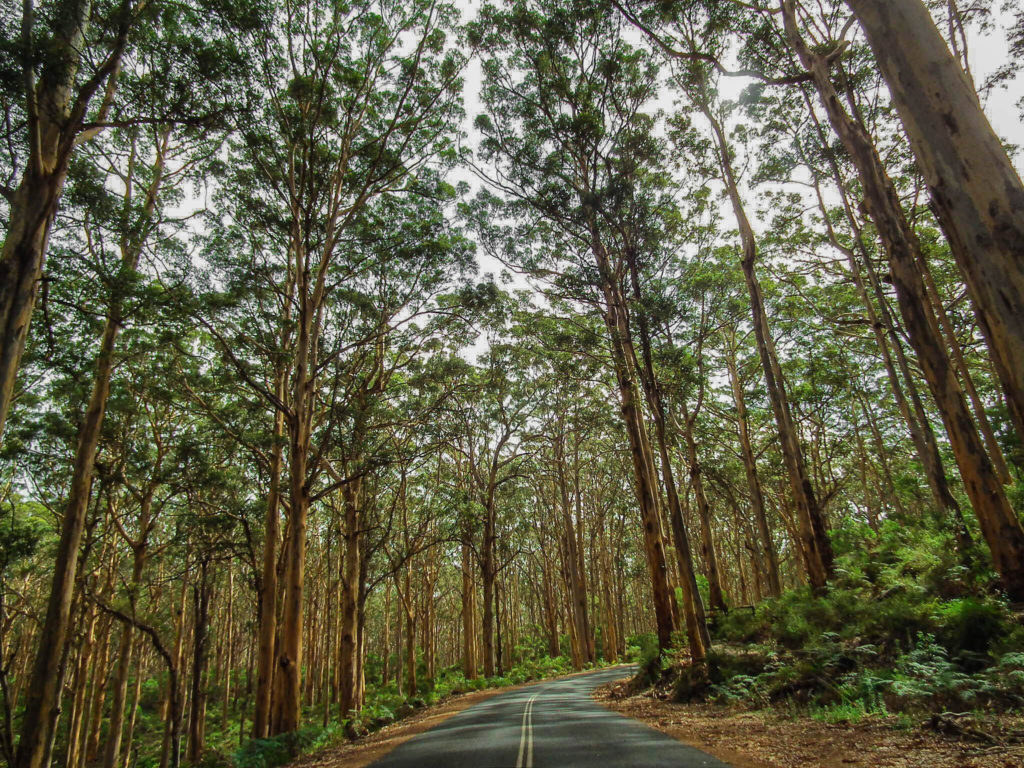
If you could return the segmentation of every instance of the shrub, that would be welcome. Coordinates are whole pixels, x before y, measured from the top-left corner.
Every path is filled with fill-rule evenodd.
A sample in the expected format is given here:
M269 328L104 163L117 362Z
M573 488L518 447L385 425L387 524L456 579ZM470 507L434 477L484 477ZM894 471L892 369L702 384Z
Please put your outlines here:
M951 661L945 648L937 642L932 634L920 634L913 648L897 660L894 677L890 689L896 698L898 708L945 709L963 706L973 706L981 690L980 682L962 671Z
M955 656L965 651L971 654L987 654L993 646L1008 635L1011 630L1010 618L1004 606L988 601L984 601L974 598L953 599L935 608L936 637L949 652Z

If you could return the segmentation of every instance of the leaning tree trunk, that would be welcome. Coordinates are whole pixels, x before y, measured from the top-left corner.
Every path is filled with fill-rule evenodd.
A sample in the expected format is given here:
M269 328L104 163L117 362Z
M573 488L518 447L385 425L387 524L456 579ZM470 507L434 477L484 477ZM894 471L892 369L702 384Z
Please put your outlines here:
M116 344L123 322L124 286L136 270L163 180L164 160L168 145L169 132L164 130L153 167L153 174L142 207L137 238L124 237L121 244L121 263L111 295L97 356L92 391L78 435L69 493L62 525L46 614L27 695L16 762L17 768L42 768L43 759L59 713L61 663L69 629L71 605L77 575L79 552L91 490L94 466L110 391ZM11 340L5 333L4 346Z
M591 247L601 278L601 288L605 303L604 319L609 336L612 360L619 392L620 409L627 432L633 468L634 486L640 510L644 545L650 578L659 647L664 649L672 646L672 634L676 627L674 612L675 601L669 582L669 574L659 501L658 480L654 465L654 458L636 389L633 373L633 361L636 357L632 344L625 297L614 276L610 258L601 237L592 211L590 224Z
M780 597L782 590L777 552L768 522L763 491L757 471L756 460L750 437L748 417L742 383L737 364L734 338L730 338L726 354L726 360L737 416L737 426L741 449L741 455L747 480L748 490L764 557L769 596Z
M50 9L55 28L48 42L42 74L37 80L33 71L35 52L32 3L24 4L22 55L31 63L24 63L23 76L28 156L21 179L13 193L7 219L7 230L0 253L0 439L12 401L17 375L38 290L51 231L75 147L98 133L100 128L81 131L92 99L103 87L103 102L96 117L102 123L113 99L120 62L135 15L125 10L106 54L94 73L75 90L93 6L91 0L63 0ZM16 761L19 768L38 768L45 749L47 725L41 732L35 703L23 728Z
M949 51L923 0L846 0L863 29L899 113L916 158L931 193L934 209L956 258L981 321L1018 435L1024 440L1024 304L1024 185L985 115L975 91L955 56Z
M827 59L808 50L799 32L792 0L783 0L782 5L788 39L812 78L833 127L858 171L864 190L865 204L888 254L893 281L910 340L944 422L965 488L993 557L994 565L1008 593L1015 600L1024 599L1024 528L1008 501L998 474L987 454L957 377L957 372L946 350L918 263L921 256L918 240L901 207L898 194L865 127L845 111L832 84Z
M723 176L740 232L743 256L741 264L750 297L753 327L768 392L778 431L784 461L798 515L801 546L809 583L814 590L823 590L832 574L833 554L825 523L824 514L813 489L790 408L784 380L768 325L768 319L755 266L758 254L755 236L744 209L730 158L730 148L723 129L708 105L702 104L701 109L713 129L718 147Z
M847 247L839 240L830 223L820 185L814 184L830 242L838 250L846 255L852 279L863 304L887 373L891 391L908 430L918 458L921 462L936 509L945 511L954 521L959 549L964 553L970 543L959 504L951 493L942 460L931 424L925 411L900 337L876 272L869 257L862 230L854 215L835 153L828 144L822 127L810 104L809 97L804 96L821 143L821 150L827 160L841 198L845 215L852 234L854 248ZM861 270L862 261L871 289L870 295ZM876 312L871 298L872 294L879 306ZM905 393L899 377L902 376L906 387Z
M685 403L681 403L684 427L683 427L691 484L693 488L701 527L701 550L707 572L709 587L709 602L712 610L722 614L727 610L715 546L711 523L711 512L705 491L701 465L693 432L693 418L687 411Z

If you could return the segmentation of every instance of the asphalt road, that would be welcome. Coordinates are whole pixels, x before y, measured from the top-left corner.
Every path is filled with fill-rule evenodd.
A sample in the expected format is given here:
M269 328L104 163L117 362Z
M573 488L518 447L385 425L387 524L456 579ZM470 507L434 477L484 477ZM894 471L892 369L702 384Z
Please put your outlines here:
M486 699L402 744L386 756L372 764L371 768L729 768L726 763L650 728L598 705L589 695L595 687L626 676L631 671L621 667L521 688Z

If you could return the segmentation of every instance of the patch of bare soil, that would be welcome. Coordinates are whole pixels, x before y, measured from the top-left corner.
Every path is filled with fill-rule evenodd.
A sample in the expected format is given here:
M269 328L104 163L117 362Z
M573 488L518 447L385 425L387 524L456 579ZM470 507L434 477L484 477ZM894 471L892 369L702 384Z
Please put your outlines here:
M701 749L738 768L1024 768L1024 747L1020 740L1024 719L1019 716L955 716L927 719L923 716L919 725L903 730L896 728L898 718L873 716L855 724L827 724L802 715L789 715L768 711L746 711L715 704L678 704L631 691L622 682L596 689L593 696L601 704L628 717L634 718L687 744Z
M364 768L383 756L405 741L436 726L476 703L511 689L507 687L483 690L455 695L439 704L424 708L399 721L355 741L332 747L304 757L292 764L293 768Z

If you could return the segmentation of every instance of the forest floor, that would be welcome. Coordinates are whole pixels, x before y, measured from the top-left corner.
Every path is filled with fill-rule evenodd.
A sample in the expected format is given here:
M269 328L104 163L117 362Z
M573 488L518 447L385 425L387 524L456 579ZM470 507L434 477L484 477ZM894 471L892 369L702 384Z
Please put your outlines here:
M754 711L713 704L683 704L662 700L646 692L632 695L621 683L599 687L593 694L597 701L610 709L640 721L683 742L707 752L738 768L1024 768L1024 745L1018 739L1024 727L1024 716L988 715L933 721L936 726L962 731L951 735L938 732L926 714L909 720L906 716L867 716L858 723L826 724L807 715L763 710Z

